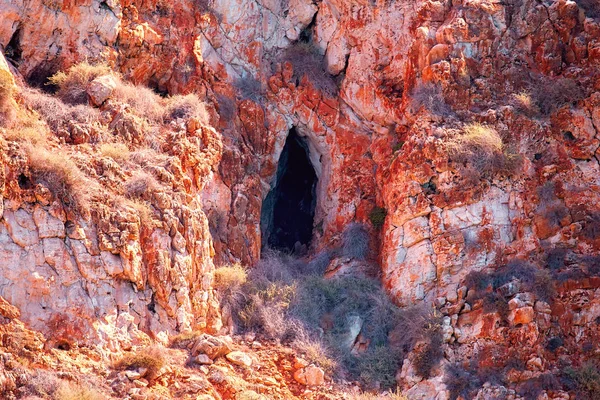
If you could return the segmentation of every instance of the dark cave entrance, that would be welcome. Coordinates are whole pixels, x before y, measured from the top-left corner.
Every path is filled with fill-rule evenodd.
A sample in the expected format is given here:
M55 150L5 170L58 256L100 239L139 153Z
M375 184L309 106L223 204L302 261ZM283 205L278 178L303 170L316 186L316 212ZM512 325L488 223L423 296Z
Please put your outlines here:
M297 253L306 249L310 244L312 237L314 216L316 205L316 190L318 178L309 157L309 148L306 139L299 136L293 127L288 135L279 160L275 181L263 203L261 215L262 246L271 248L290 253Z

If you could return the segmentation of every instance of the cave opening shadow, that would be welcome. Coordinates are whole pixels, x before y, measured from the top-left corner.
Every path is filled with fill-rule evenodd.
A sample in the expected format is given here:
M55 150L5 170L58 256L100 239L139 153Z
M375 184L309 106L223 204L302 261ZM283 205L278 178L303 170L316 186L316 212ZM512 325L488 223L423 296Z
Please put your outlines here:
M316 191L318 178L309 157L309 148L305 138L300 137L293 127L289 133L282 151L279 161L275 180L263 203L261 217L262 248L267 247L289 253L297 254L306 250L310 245L312 238L314 217L316 206Z

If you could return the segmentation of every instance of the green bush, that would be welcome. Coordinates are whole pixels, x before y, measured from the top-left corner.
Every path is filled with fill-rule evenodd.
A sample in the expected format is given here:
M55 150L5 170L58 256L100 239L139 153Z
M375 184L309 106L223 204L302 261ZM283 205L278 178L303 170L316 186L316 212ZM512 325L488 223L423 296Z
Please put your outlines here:
M387 211L385 208L381 207L374 207L372 211L370 212L369 217L371 223L376 229L380 229L383 225L385 221L385 219L387 215Z

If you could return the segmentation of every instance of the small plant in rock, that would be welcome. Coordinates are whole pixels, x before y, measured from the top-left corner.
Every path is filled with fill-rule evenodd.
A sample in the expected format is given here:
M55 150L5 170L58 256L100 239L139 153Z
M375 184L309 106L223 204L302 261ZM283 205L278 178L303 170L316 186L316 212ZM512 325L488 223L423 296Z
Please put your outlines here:
M369 258L369 252L370 236L364 225L357 223L352 223L347 226L342 235L342 255L346 257L362 260Z
M74 65L65 72L59 72L49 78L49 83L58 87L57 95L65 102L69 104L88 104L88 99L87 90L88 86L95 78L106 75L111 75L112 71L109 66L102 64L93 65L85 62Z
M370 220L373 226L377 229L379 229L384 225L385 219L387 215L387 211L385 208L381 207L374 207L372 211L370 212L369 217Z

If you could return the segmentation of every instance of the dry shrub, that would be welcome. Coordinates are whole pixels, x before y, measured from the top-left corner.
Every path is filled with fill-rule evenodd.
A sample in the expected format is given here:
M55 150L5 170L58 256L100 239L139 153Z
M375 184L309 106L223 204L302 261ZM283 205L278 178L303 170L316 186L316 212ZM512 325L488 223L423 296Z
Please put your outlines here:
M89 206L90 194L89 182L85 176L73 161L72 161L64 154L51 153L43 148L29 146L28 151L30 172L34 181L47 187L57 199L61 201L65 207L75 212L83 213L87 211Z
M282 62L289 62L293 67L293 72L296 79L301 80L305 75L316 89L321 91L328 96L336 96L339 90L338 86L332 76L327 72L325 64L324 56L320 54L318 49L309 43L299 42L286 49L283 53Z
M417 353L413 363L414 364L415 372L420 376L426 379L430 378L432 370L439 362L443 356L442 339L441 331L431 337L430 341Z
M362 260L369 258L370 248L369 249L370 238L369 233L364 225L357 223L351 223L345 229L342 236L342 255L346 257Z
M105 143L100 145L99 150L102 156L111 158L116 161L124 161L128 159L130 154L129 148L125 144L119 143Z
M538 107L530 92L525 90L513 95L512 98L512 103L515 108L522 113L530 117L536 115L539 111Z
M311 337L301 323L297 323L299 328L295 333L296 338L292 341L291 346L303 355L308 362L317 364L321 367L328 373L332 373L339 367L338 362L332 355L330 350L320 338Z
M372 224L376 229L380 229L384 225L386 216L387 216L387 211L385 208L376 206L373 209L369 214L369 218Z
M94 140L99 140L106 132L106 128L99 123L100 113L97 109L84 105L78 105L74 106L63 103L60 99L53 97L38 90L29 88L24 88L21 94L25 104L36 112L47 123L49 128L60 136L69 136L73 132L83 128L91 133Z
M588 361L577 368L567 368L565 371L565 375L573 381L573 388L577 393L577 398L584 400L594 400L600 398L600 363L596 361Z
M430 83L421 83L415 87L411 96L411 107L413 112L417 112L422 106L424 108L433 114L441 116L446 116L450 115L452 111L449 105L447 104L443 94L441 86L428 82Z
M169 345L172 348L178 348L183 349L188 348L189 345L197 340L204 333L197 331L192 331L188 332L181 333L170 338Z
M245 269L239 264L233 264L235 265L220 267L214 270L214 278L213 287L219 291L234 290L239 289L242 285L246 283L247 277L247 273Z
M9 71L2 69L0 72L0 105L8 100L12 99L15 89L14 79L13 79L12 75Z
M106 400L107 398L105 395L99 392L92 388L70 382L63 382L58 389L54 394L52 398L54 400Z
M444 382L450 395L450 400L455 400L460 397L466 399L471 398L471 392L473 391L481 385L481 383L477 375L464 369L458 364L451 364L446 368L446 372L444 376Z
M165 117L166 121L174 121L178 119L184 119L186 120L193 117L208 125L209 120L209 116L204 103L194 94L189 94L187 95L176 95L168 99L166 108Z
M138 116L147 118L150 121L157 123L161 123L165 112L161 97L149 88L142 86L136 86L126 82L119 80L117 86L112 95L115 100L123 103L127 103Z
M247 76L237 79L234 83L234 87L236 87L240 96L242 100L248 99L257 102L261 100L265 94L265 90L262 83L253 76L249 74Z
M143 171L137 171L125 184L125 193L127 198L132 199L138 199L151 200L152 195L160 189L160 185L156 179L151 175Z
M51 372L43 369L39 369L34 371L31 375L20 377L25 381L17 383L21 386L17 389L17 393L22 397L35 396L52 399L54 394L60 386L60 380Z
M145 370L143 377L149 380L153 380L157 377L160 370L162 369L166 362L166 358L163 349L156 346L148 347L136 352L124 355L114 366L115 369L120 370Z
M71 104L88 104L88 99L87 90L89 83L98 77L113 74L109 66L102 64L93 65L84 61L71 67L65 72L59 72L49 78L49 83L55 85L59 88L56 94L65 102Z
M533 84L532 94L535 99L540 110L543 115L549 115L563 106L567 104L572 104L585 97L585 92L574 79L561 77L553 79L545 77L538 77Z
M504 174L509 175L515 172L520 165L520 156L508 150L504 144L502 138L494 128L476 123L466 125L462 133L449 140L446 144L450 159L461 166L463 175L467 177L473 174L477 180L483 177L491 177L496 174Z

